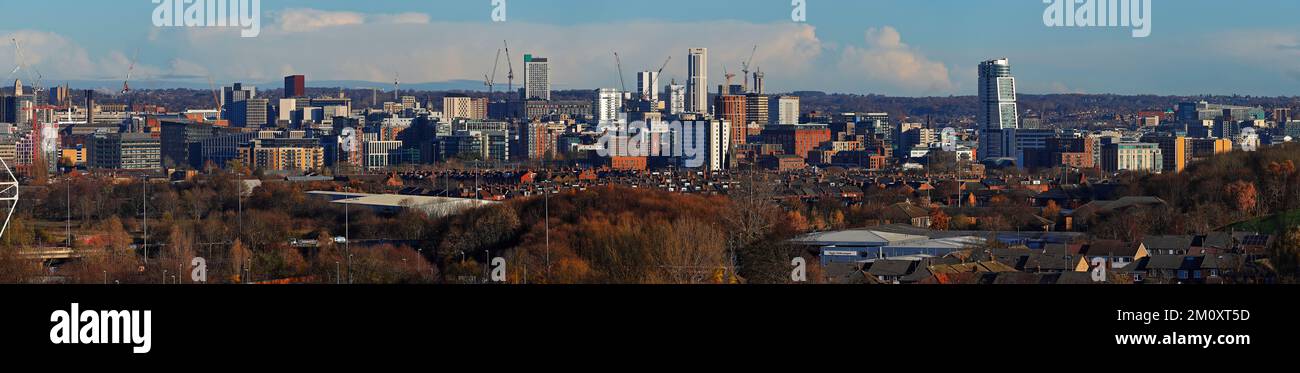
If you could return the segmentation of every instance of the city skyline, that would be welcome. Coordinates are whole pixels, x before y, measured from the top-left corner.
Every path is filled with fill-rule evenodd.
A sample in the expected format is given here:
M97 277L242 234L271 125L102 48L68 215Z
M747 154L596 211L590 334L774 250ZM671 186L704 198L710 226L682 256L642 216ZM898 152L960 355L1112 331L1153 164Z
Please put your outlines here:
M1285 15L1300 10L1295 2L1260 0L1228 7L1213 1L1155 2L1153 35L1146 38L1131 38L1127 28L1050 28L1043 24L1044 3L1027 0L1024 5L989 7L985 1L914 5L899 1L809 1L806 23L791 21L789 2L663 1L655 6L666 11L644 12L599 2L574 0L565 12L534 2L510 1L507 22L490 22L490 2L419 3L399 1L369 1L365 7L338 1L263 1L261 36L245 39L232 29L156 28L148 20L155 5L150 2L71 2L82 11L69 14L27 3L10 4L0 36L22 41L27 64L39 69L48 82L121 80L136 55L135 81L206 83L209 76L218 81L273 82L287 75L304 74L312 81L355 81L390 82L396 74L406 83L473 82L490 72L493 56L503 40L511 41L513 63L521 66L524 53L550 57L554 90L619 87L618 75L611 51L621 52L626 76L656 68L669 54L675 57L659 80L686 82L686 49L696 47L710 48L709 69L738 71L755 44L759 45L753 64L768 74L767 92L810 90L898 96L975 95L978 61L1005 57L1015 61L1022 93L1095 93L1185 95L1207 94L1300 96L1300 58L1300 38ZM12 44L0 49L0 70L9 71L16 61ZM979 32L951 32L956 28Z

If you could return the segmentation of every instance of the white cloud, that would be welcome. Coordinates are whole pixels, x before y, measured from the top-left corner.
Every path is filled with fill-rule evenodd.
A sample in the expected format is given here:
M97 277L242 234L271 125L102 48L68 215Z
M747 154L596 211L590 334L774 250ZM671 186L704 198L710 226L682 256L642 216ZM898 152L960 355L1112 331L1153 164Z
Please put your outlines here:
M1264 69L1290 73L1300 70L1300 34L1295 30L1276 30L1259 29L1255 30L1238 30L1221 33L1211 38L1211 48L1221 51L1231 58L1254 65Z
M883 83L909 94L944 94L955 93L956 86L951 79L948 67L941 63L929 59L918 50L903 42L901 34L894 27L886 26L881 28L870 28L865 33L865 47L849 46L845 47L838 66L847 76L864 77L876 83Z
M430 22L430 15L414 12L391 14L368 14L346 11L329 11L305 8L294 8L277 12L278 16L276 24L280 30L287 32L310 32L328 28L344 26L354 26L366 24L426 24Z
M759 45L751 67L766 72L768 92L812 89L829 91L919 95L959 93L961 84L954 84L948 67L925 56L907 43L892 26L866 30L864 44L835 45L820 39L814 26L787 22L759 23L740 21L677 22L645 21L567 25L517 22L495 23L433 21L423 13L369 14L302 9L277 11L276 21L255 38L241 38L236 30L225 28L185 28L155 29L141 48L141 57L160 66L138 63L134 80L184 79L203 83L209 75L219 82L274 82L291 73L308 75L309 81L342 80L391 81L396 73L407 83L481 79L492 71L492 62L504 40L509 40L518 89L523 78L522 55L527 53L551 58L553 84L557 89L618 88L620 84L612 52L621 54L625 81L631 88L637 71L658 69L670 54L673 59L664 71L663 84L686 81L686 50L693 47L709 47L709 86L725 83L723 68L738 75L755 44ZM46 76L61 79L121 79L133 51L110 51L95 57L69 39L53 33L28 31L33 47L28 63L39 65ZM498 89L506 88L507 63L504 54L497 70ZM13 60L0 48L0 65Z
M333 27L365 24L365 18L363 14L355 12L333 11L327 11L312 9L287 9L279 13L277 24L283 32L308 32Z
M752 65L768 73L769 86L781 87L781 81L793 82L818 72L815 63L824 49L812 26L789 23L762 24L736 21L706 22L661 22L643 21L615 24L558 25L517 22L497 23L430 22L427 15L411 14L359 17L328 12L324 18L334 20L290 27L291 31L268 26L258 38L239 38L237 33L218 29L182 29L161 34L157 43L173 49L174 54L203 65L219 80L271 81L282 76L286 65L313 80L362 80L385 82L400 74L403 82L432 82L467 79L482 80L483 75L491 73L493 60L505 39L510 41L517 86L523 75L522 56L526 53L551 58L553 84L559 89L574 88L620 87L613 52L621 53L625 77L630 87L637 71L657 69L670 54L674 58L664 71L664 84L674 77L680 83L685 81L686 50L692 47L709 47L710 85L723 83L723 66L737 74L755 44L760 44ZM501 88L506 86L507 62L503 54L496 76ZM298 10L297 14L308 14L314 11ZM295 18L281 13L281 19ZM345 27L322 26L326 24L349 26Z

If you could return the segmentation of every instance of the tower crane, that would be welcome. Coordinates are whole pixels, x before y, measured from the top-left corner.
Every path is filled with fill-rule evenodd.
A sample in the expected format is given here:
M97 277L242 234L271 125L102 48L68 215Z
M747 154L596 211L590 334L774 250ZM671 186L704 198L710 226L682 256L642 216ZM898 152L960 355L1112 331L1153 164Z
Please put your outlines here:
M132 74L138 58L138 49L130 62L123 84L123 87L121 91L122 95L128 94L131 90L129 86L129 82L132 76Z
M627 92L626 88L623 73L621 69L621 59L618 53L614 51L614 55L616 59L616 64L622 92Z
M725 65L723 67L724 72L724 76L726 80L726 85L724 88L723 92L728 94L732 94L734 92L730 92L732 79L737 75L733 73L730 73L727 69Z
M652 90L658 86L658 82L664 70L669 62L671 61L672 57L670 54L667 59L656 72L650 84ZM644 97L644 93L642 99L648 100L650 97Z
M217 112L216 117L216 121L222 121L222 106L219 93L215 84L214 80L210 74L208 78L212 92L215 106Z
M751 54L747 60L742 63L742 72L744 76L745 81L743 90L745 91L743 93L749 93L749 83L750 65L752 62L758 46L756 44L751 52Z
M490 77L485 74L485 84L489 90L489 94L488 96L490 101L494 92L495 78L501 54L501 49L498 49L496 55L491 75Z
M513 84L513 80L515 77L513 69L513 63L511 58L510 51L508 45L508 41L503 40L504 47L507 60L508 64L508 72L507 76L508 80L508 90L510 91L507 95L508 98L514 91Z
M41 88L41 81L43 78L39 70L31 66L26 66L25 61L25 57L22 52L20 43L16 38L12 38L11 40L15 48L16 65L17 65L11 74L15 73L20 70L25 70L29 80L32 84L33 92L38 95ZM35 77L31 76L34 72Z

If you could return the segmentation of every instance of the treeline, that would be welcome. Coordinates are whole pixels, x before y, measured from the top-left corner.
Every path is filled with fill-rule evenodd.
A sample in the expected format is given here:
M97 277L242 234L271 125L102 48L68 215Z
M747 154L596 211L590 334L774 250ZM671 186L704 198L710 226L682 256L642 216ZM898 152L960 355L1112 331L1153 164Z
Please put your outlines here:
M665 284L732 283L780 283L789 281L790 260L801 253L784 242L801 231L767 195L755 192L748 199L676 194L661 191L620 187L603 187L590 190L517 200L472 211L434 222L426 233L424 250L439 267L444 281L455 282L488 275L492 258L503 258L510 283L644 283Z
M0 242L0 266L5 282L58 281L81 283L189 283L190 262L196 257L205 258L209 283L241 283L271 281L317 283L457 283L486 281L493 258L503 258L509 283L769 283L789 281L792 257L803 254L784 241L810 229L846 226L845 219L814 213L788 212L776 203L768 182L755 181L734 197L685 195L645 189L608 187L514 200L436 220L412 208L397 214L377 214L367 209L346 209L305 194L312 189L378 193L393 192L379 183L294 183L267 181L256 187L242 186L247 175L217 174L183 182L143 184L137 180L76 176L46 186L27 188L13 224ZM81 257L67 262L34 263L17 255L24 250L69 246ZM336 243L335 238L347 235L353 243ZM144 210L147 202L147 234Z

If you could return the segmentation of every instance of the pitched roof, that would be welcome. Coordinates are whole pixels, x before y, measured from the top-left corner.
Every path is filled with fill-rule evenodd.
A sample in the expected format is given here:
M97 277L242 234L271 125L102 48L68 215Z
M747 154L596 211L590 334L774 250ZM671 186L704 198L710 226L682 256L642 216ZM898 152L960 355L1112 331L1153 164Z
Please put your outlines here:
M1150 250L1180 250L1187 251L1192 245L1194 238L1188 235L1159 235L1157 236L1149 236L1143 239L1143 244Z
M1088 245L1085 249L1084 253L1090 257L1107 256L1130 257L1136 256L1139 246L1116 240L1097 240Z
M883 259L881 260L875 260L867 270L867 273L876 276L903 276L911 273L917 263L916 261L894 260Z
M929 216L929 211L905 202L901 202L890 206L886 213L894 215L897 217L905 216L909 219L912 219Z
M1150 260L1146 263L1146 269L1151 270L1191 270L1200 268L1202 257L1185 255L1153 255Z

